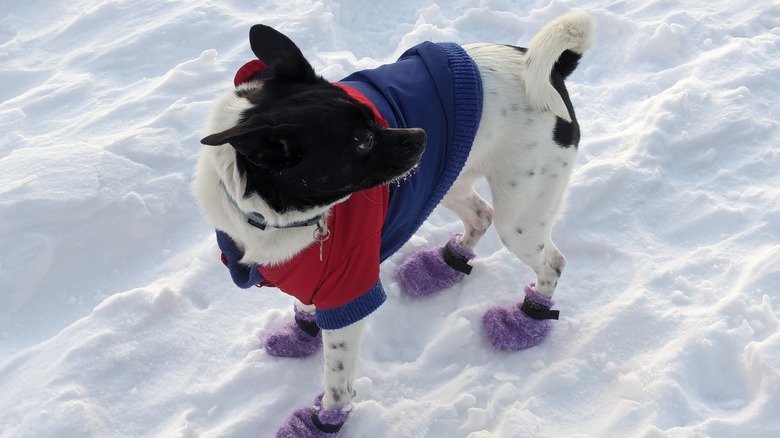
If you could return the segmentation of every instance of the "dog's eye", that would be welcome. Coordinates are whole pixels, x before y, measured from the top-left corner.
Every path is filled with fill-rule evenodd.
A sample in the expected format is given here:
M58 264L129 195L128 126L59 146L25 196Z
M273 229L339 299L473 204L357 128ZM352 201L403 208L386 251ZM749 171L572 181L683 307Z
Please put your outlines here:
M356 129L353 133L352 141L357 150L361 152L367 152L373 147L375 142L373 133L366 129Z

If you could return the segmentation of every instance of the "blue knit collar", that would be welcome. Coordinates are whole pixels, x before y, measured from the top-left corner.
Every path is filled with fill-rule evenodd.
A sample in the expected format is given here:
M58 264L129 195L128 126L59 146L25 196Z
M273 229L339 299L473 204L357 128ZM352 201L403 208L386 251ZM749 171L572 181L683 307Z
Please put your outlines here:
M284 229L306 227L316 225L324 218L322 214L307 220L294 222L283 225L270 225L263 215L254 211L246 212L240 208L236 201L228 191L223 181L220 179L220 184L229 200L247 219L247 223L261 230L264 230L268 227L279 229Z

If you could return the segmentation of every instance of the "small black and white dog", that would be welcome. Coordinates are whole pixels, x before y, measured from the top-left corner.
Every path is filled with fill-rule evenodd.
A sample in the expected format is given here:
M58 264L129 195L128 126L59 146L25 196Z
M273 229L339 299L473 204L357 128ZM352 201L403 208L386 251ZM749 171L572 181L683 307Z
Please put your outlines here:
M488 341L498 349L518 350L537 344L550 332L551 320L558 318L551 299L566 261L551 239L551 230L565 196L579 141L579 128L564 82L592 43L595 23L587 13L571 12L547 24L526 48L492 44L465 45L424 43L406 52L397 63L358 73L332 84L317 75L294 42L268 26L256 25L250 31L250 45L258 59L244 65L236 76L236 86L218 99L209 118L193 185L197 201L216 230L224 261L238 286L272 285L297 298L294 321L267 336L264 347L273 356L306 357L325 346L325 390L312 407L297 410L276 436L335 436L347 417L364 319L386 299L379 277L379 263L401 248L439 202L458 214L465 229L441 247L419 249L400 265L397 273L406 294L422 297L450 286L470 271L474 247L493 221L505 247L536 272L537 281L525 287L525 299L513 307L488 309L483 318ZM477 194L472 186L480 177L489 181L493 207Z

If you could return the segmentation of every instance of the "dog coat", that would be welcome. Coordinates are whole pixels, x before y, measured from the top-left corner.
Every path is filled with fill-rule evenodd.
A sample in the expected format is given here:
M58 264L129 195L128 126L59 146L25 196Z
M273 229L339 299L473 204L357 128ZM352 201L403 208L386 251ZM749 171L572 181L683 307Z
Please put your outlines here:
M387 300L379 276L379 265L408 241L443 198L461 171L469 154L480 121L482 106L482 86L477 66L458 44L425 42L408 50L394 63L355 73L334 84L372 109L379 125L393 128L422 128L426 131L427 143L419 165L414 173L400 182L376 187L352 195L348 200L333 207L328 218L329 238L322 246L322 260L320 260L320 244L316 242L287 262L272 266L240 264L243 252L226 233L216 230L223 261L229 269L233 280L238 287L274 286L304 303L315 304L317 325L325 330L343 328L365 317ZM243 65L234 79L236 86L251 79L261 80L269 74L263 62L255 60Z

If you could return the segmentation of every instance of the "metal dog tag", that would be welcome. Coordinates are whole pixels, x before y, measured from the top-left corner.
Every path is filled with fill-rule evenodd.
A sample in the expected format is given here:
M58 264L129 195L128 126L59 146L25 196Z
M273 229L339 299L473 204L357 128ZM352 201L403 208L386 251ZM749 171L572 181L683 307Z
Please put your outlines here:
M316 241L319 242L319 258L322 263L323 259L323 252L324 242L328 240L330 236L330 232L326 223L324 227L321 221L314 232L313 236Z

